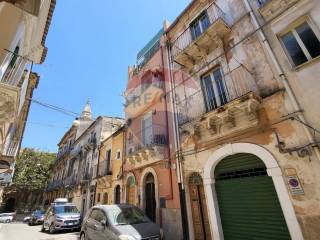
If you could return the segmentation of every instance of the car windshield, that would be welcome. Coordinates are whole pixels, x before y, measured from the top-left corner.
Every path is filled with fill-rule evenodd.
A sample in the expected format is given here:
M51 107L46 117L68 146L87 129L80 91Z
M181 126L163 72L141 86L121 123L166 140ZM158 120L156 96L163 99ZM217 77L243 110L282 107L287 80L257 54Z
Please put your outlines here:
M58 214L64 214L75 213L79 213L78 209L74 206L56 206L55 209L55 213Z
M111 219L110 219L114 226L115 225L126 225L137 224L141 223L150 222L150 221L144 214L141 210L135 207L116 207L107 212Z

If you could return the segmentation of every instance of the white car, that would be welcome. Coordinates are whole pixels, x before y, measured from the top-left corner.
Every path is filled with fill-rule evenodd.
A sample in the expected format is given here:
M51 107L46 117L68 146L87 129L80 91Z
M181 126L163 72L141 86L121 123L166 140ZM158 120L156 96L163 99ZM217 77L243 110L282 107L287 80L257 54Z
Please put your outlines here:
M0 224L1 222L4 223L9 223L13 221L13 213L1 213L0 216Z

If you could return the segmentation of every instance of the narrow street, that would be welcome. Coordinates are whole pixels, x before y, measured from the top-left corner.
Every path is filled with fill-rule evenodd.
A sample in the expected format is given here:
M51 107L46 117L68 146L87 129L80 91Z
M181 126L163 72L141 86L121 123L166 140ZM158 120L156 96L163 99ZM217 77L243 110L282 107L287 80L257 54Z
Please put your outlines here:
M0 223L0 239L3 240L22 240L20 239L27 240L57 240L55 239L64 240L78 240L79 238L79 233L77 232L71 232L69 231L57 233L51 235L48 233L44 233L39 230L41 230L41 226L40 225L36 226L28 226L27 224L21 223L16 223L4 224Z

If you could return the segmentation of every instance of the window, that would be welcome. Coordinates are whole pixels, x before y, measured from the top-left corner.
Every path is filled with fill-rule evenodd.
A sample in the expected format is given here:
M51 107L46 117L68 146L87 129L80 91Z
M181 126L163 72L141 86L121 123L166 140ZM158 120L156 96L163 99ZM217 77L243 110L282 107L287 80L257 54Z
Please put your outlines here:
M210 111L214 109L227 103L227 95L225 87L220 68L216 69L212 72L208 74L203 76L201 80L202 89L204 97L207 112L208 111Z
M20 50L19 46L16 46L16 47L12 55L11 61L10 61L9 65L12 69L14 67L18 58L19 54L19 50Z
M152 137L153 133L152 124L152 115L151 113L147 113L144 117L141 122L141 137L143 146L148 146L152 144Z
M111 149L109 149L108 151L107 149L106 156L106 163L105 168L106 174L110 171L111 165Z
M116 158L119 159L121 158L121 152L119 151L117 151L117 155Z
M105 192L103 195L103 204L108 204L108 194Z
M319 39L307 21L306 21L301 24L295 27L288 32L282 35L281 38L282 43L284 46L287 54L290 58L292 62L296 67L315 58L320 55L320 43Z
M269 0L257 0L258 6L261 7L266 4Z
M97 202L100 202L100 193L98 193L97 196Z
M102 220L106 220L106 216L105 215L102 211L97 209L93 209L90 215L90 218L96 220L97 222L101 222Z
M197 38L210 26L210 22L208 16L206 12L203 12L190 26L191 33L192 37L193 40Z

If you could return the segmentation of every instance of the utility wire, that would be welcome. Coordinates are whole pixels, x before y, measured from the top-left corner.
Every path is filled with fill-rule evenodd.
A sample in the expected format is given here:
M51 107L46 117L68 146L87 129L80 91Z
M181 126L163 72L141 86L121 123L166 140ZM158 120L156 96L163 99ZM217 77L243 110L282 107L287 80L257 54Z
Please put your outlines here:
M225 53L230 51L254 35L268 25L275 19L281 15L282 15L284 11L282 11L272 18L260 25L260 27L256 28L231 46L227 47L223 52L214 58L204 64L195 71L178 83L174 83L174 87L173 85L170 90L166 91L159 100L156 101L152 104L153 106L164 99L171 94L173 94L176 89L187 82L189 80L195 76L206 67L210 66L209 65L225 55ZM247 15L251 13L250 12L246 12L245 14L234 21L233 25L234 25ZM175 63L183 67L186 67L181 64L171 59L170 60L169 59L170 63ZM134 120L142 116L142 114L139 114L135 117L130 119ZM301 1L298 1L298 2L291 6L290 7L290 8L298 4ZM173 96L174 102L175 106L176 105L176 101L174 97ZM188 106L184 106L185 109Z
M48 108L52 110L54 110L69 116L75 117L79 117L80 115L80 114L57 106L43 102L35 99L28 98L26 99L32 102L42 106Z
M27 124L32 125L36 125L45 127L56 128L62 128L67 129L70 127L58 125L47 123L34 122L26 121Z

